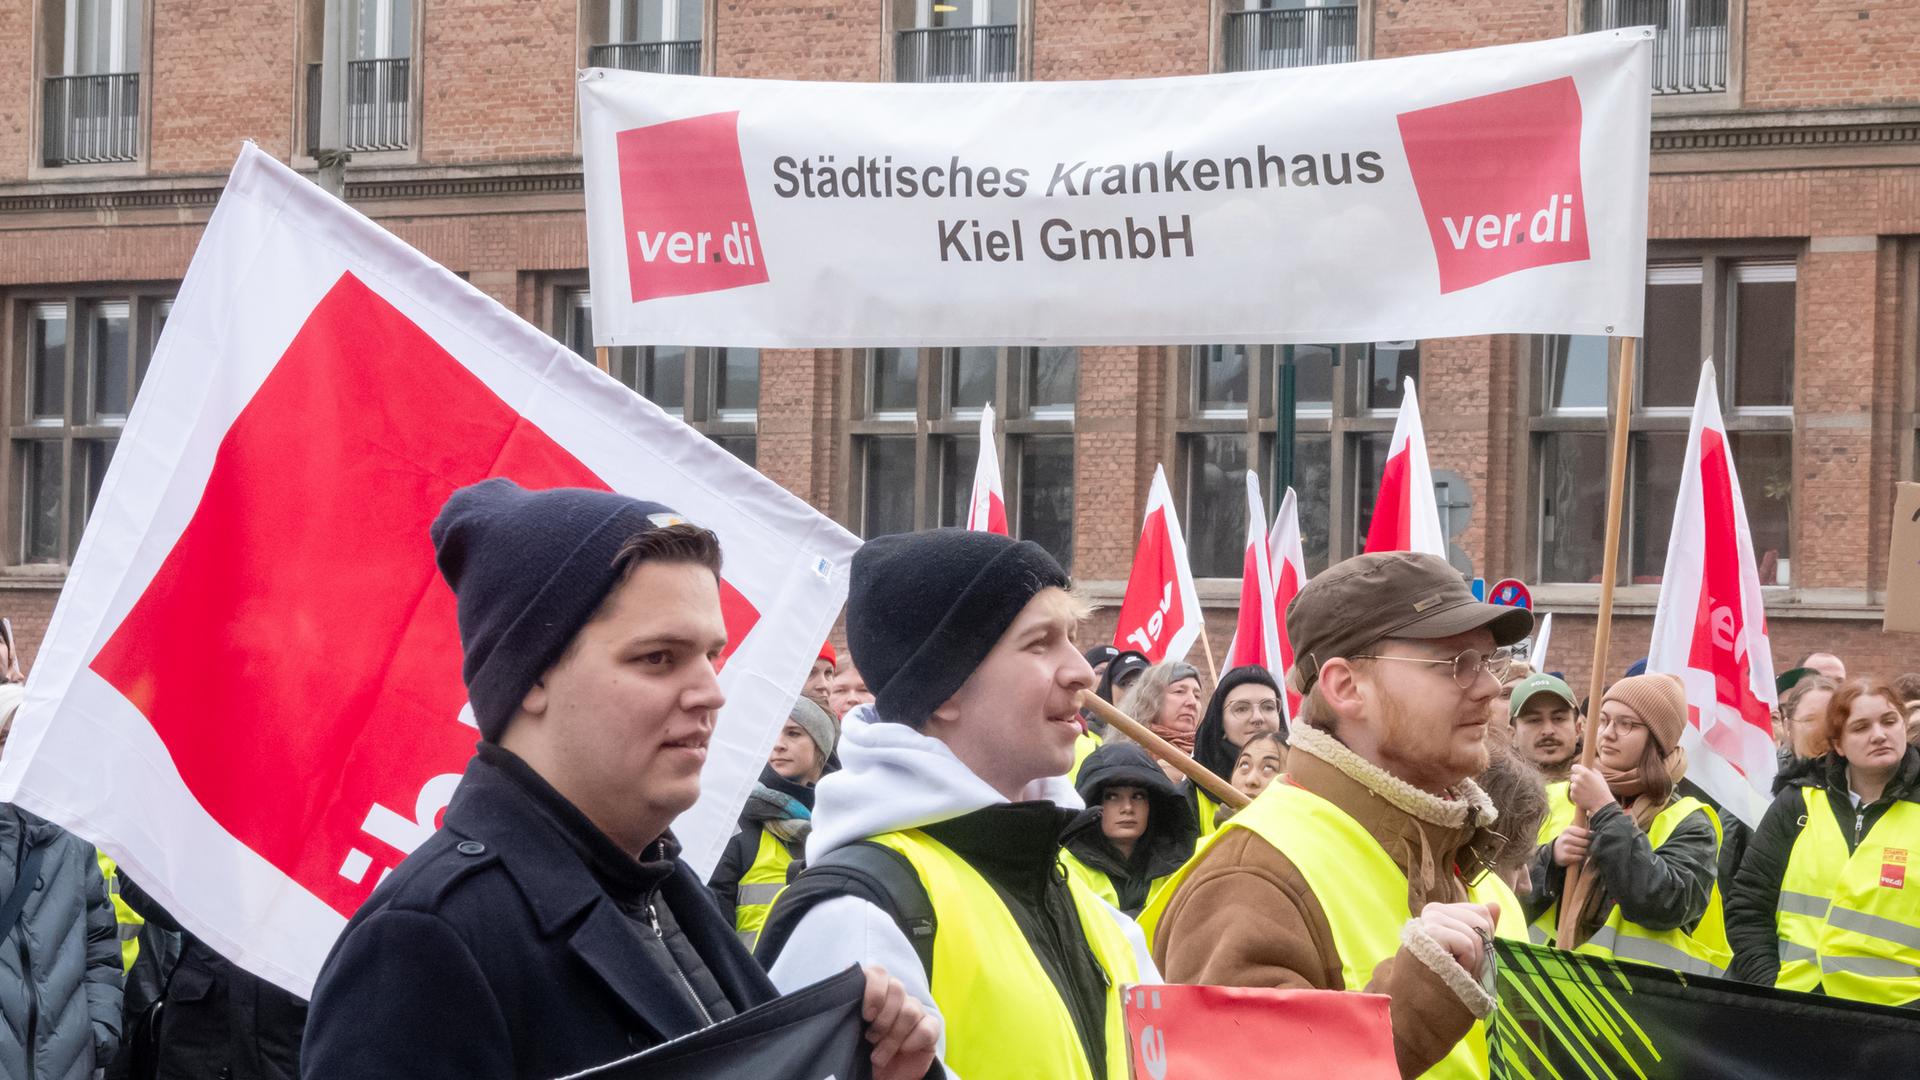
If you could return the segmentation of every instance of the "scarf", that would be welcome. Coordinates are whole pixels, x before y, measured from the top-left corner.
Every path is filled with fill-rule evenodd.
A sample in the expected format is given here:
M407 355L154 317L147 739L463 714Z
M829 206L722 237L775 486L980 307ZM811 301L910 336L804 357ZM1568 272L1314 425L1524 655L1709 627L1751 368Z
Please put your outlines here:
M1670 781L1668 798L1658 802L1646 797L1647 783L1640 766L1620 771L1598 766L1612 793L1642 833L1648 832L1654 819L1672 803L1672 791L1686 774L1687 758L1683 748L1677 746L1661 759ZM1605 922L1613 903L1603 886L1590 851L1572 891L1563 898L1564 910L1571 908L1579 913L1575 931L1576 940L1563 948L1574 948L1589 939Z

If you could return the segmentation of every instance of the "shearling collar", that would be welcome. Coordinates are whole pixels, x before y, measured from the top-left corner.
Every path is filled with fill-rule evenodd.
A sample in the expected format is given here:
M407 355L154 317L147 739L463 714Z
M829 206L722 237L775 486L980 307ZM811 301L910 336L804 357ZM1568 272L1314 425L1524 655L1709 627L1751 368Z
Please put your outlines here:
M1362 758L1326 732L1301 724L1290 734L1290 751L1304 751L1361 784L1407 815L1443 828L1460 829L1469 825L1469 816L1472 828L1485 828L1497 821L1498 815L1490 799L1473 780L1463 780L1458 789L1458 798L1446 799L1420 790Z

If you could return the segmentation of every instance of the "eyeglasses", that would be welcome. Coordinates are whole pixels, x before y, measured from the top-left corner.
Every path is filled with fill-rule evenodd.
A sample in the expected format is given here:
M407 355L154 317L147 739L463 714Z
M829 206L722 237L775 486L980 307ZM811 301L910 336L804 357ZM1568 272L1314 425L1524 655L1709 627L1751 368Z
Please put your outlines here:
M1388 660L1410 662L1451 667L1452 680L1463 689L1471 688L1483 671L1498 682L1504 679L1512 664L1514 654L1509 649L1498 649L1486 655L1475 649L1467 649L1450 659L1434 659L1376 654L1354 656L1349 659Z
M1649 726L1642 721L1614 716L1602 715L1597 726L1600 731L1612 729L1622 736L1629 736L1640 730L1644 730Z
M1246 719L1256 712L1265 717L1277 719L1280 714L1278 698L1256 701L1240 701L1229 704L1225 710L1226 715L1235 719Z

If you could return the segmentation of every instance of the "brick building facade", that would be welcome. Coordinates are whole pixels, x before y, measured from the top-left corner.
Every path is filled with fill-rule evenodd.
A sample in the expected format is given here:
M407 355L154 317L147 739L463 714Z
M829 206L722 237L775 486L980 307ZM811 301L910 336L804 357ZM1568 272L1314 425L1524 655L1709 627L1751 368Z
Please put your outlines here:
M1718 364L1782 667L1817 646L1884 674L1920 668L1920 639L1880 633L1893 485L1920 470L1920 7L1904 0L1207 0L794 0L342 0L354 27L348 77L349 201L557 338L582 344L586 255L573 86L576 68L593 62L722 76L805 79L1102 79L1342 62L1543 38L1606 25L1659 24L1650 213L1649 314L1613 668L1641 655L1648 633L1693 381L1702 360ZM1 14L0 114L0 400L10 436L0 442L0 613L12 615L31 659L153 341L241 139L311 171L324 1L5 0ZM971 473L978 396L1002 405L1001 455L1021 531L1054 545L1093 595L1117 603L1154 466L1165 463L1203 572L1237 573L1242 470L1274 468L1273 376L1280 349L1096 348L1073 350L830 351L628 350L611 369L857 532L948 522ZM1479 576L1533 581L1539 607L1557 612L1553 666L1584 680L1596 601L1611 353L1605 341L1500 337L1294 349L1302 410L1293 460L1315 564L1357 548L1401 375L1416 377L1458 564ZM1237 582L1205 580L1215 650L1226 646Z

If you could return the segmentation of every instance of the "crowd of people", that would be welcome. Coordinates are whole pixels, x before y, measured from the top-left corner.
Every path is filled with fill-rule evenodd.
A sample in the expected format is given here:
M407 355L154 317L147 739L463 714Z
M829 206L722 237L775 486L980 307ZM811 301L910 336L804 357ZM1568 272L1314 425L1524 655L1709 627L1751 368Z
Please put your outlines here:
M0 1075L52 1077L558 1077L673 1039L860 964L876 1077L1126 1077L1120 988L1155 981L1387 993L1395 1054L1404 1076L1485 1077L1493 939L1502 936L1707 975L1885 1005L1920 1004L1920 893L1904 884L1920 835L1920 676L1849 675L1839 657L1814 653L1781 677L1777 799L1751 831L1688 780L1683 683L1637 664L1588 704L1562 679L1516 658L1534 628L1528 611L1480 603L1445 561L1409 552L1359 555L1312 578L1286 615L1298 661L1282 680L1260 666L1220 673L1074 640L1087 611L1055 560L1033 543L955 529L882 537L861 547L852 566L844 649L822 646L714 872L702 882L680 858L672 821L693 804L721 694L713 662L726 644L717 591L719 542L658 506L603 492L529 492L500 479L456 491L432 530L441 571L454 592L480 745L437 832L377 889L335 944L309 1004L226 963L87 845L15 807L0 807L0 909L12 945L0 950ZM1247 797L1232 807L1083 707L1093 692ZM20 694L10 652L0 659L0 740Z

